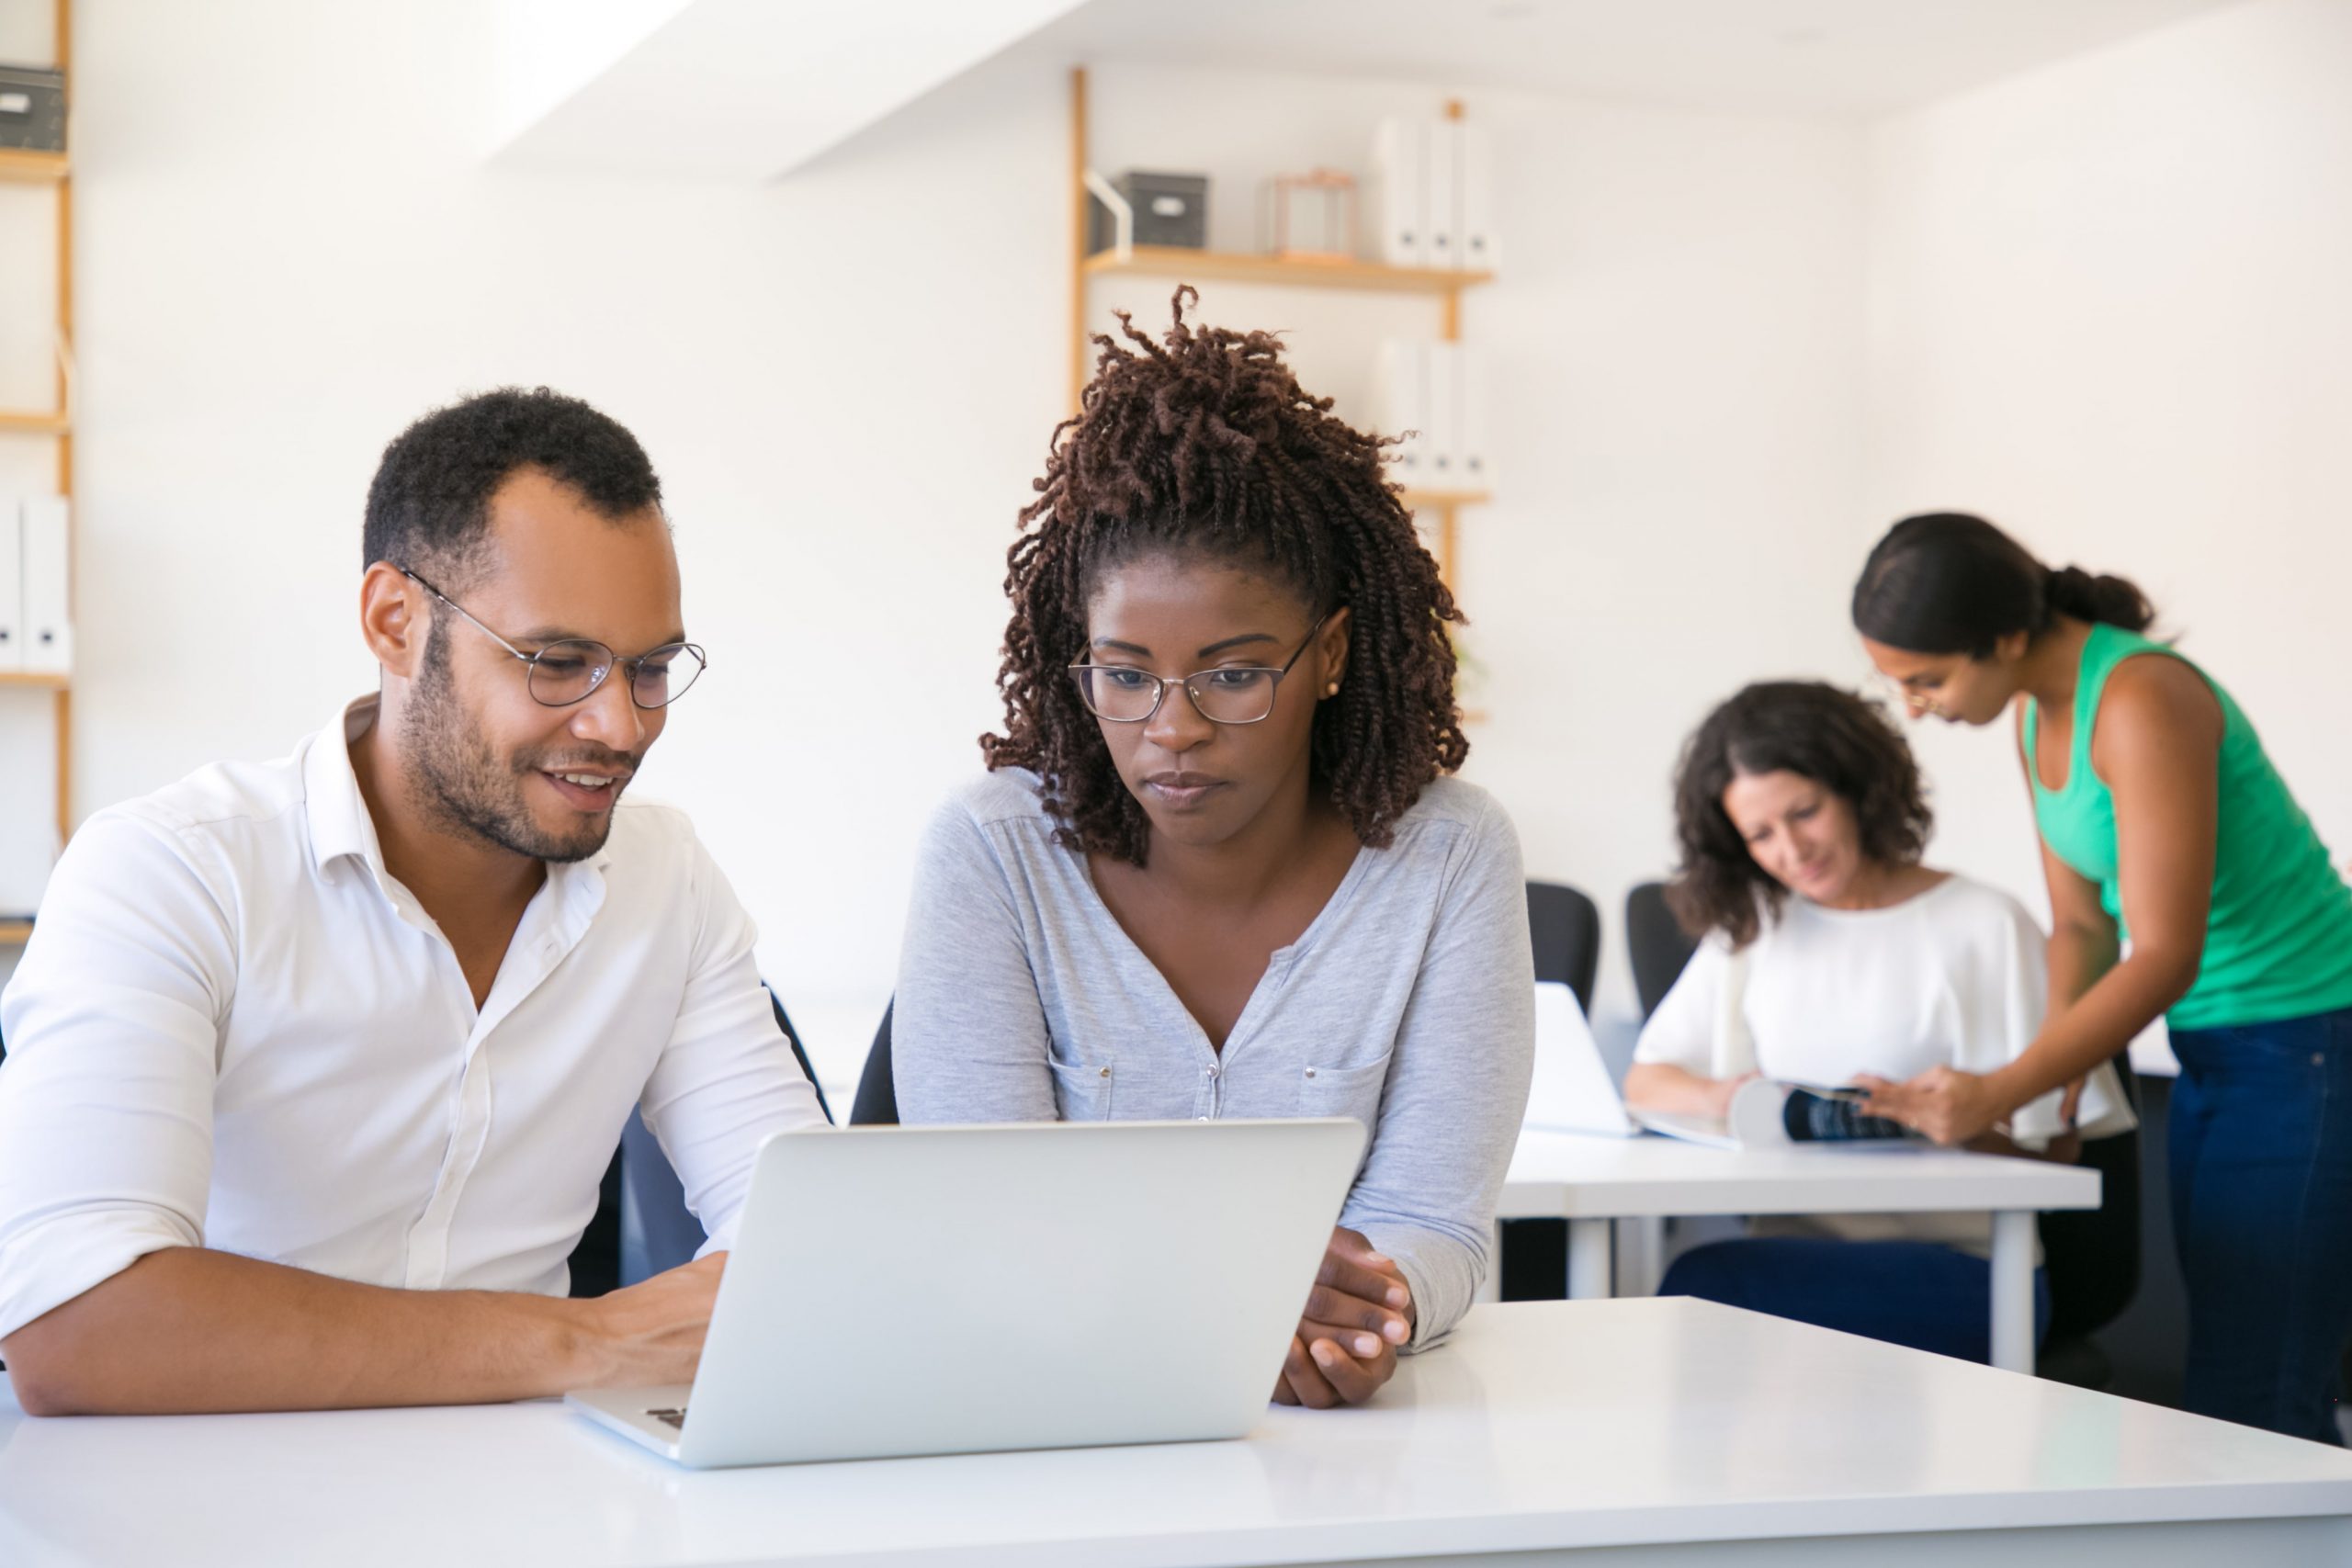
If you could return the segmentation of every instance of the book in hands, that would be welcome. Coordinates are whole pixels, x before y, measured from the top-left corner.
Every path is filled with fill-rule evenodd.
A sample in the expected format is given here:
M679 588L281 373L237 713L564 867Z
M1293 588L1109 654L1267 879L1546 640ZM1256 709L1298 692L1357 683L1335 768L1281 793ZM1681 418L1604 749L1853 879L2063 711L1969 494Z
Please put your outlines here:
M1736 1149L1829 1142L1883 1147L1917 1140L1903 1124L1861 1111L1862 1090L1755 1078L1742 1085L1734 1096L1727 1116L1713 1118L1631 1109L1634 1119L1650 1131L1716 1147Z

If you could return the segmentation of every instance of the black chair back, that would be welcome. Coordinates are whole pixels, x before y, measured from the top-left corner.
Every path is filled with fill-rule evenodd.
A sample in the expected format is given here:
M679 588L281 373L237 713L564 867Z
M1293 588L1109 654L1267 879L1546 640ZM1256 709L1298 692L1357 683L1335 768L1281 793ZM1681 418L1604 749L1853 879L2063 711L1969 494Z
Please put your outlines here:
M1698 944L1681 927L1666 903L1664 883L1649 882L1637 885L1627 895L1625 910L1628 950L1643 1018L1650 1016L1686 967Z
M2045 1212L2038 1219L2052 1305L2047 1343L2086 1336L2114 1320L2129 1305L2139 1288L2142 1264L2141 1134L2136 1131L2083 1143L2079 1163L2102 1174L2102 1203L2098 1210ZM2119 1057L2114 1065L2127 1098L2138 1111L2137 1078L2127 1058Z
M851 1113L851 1125L895 1125L899 1123L891 1052L891 1025L895 1004L894 997L880 1022L862 1071Z
M1569 886L1530 881L1526 886L1535 977L1538 981L1568 985L1581 1009L1589 1015L1598 965L1600 935L1598 908L1588 896Z
M776 1023L786 1039L796 1061L808 1079L829 1125L837 1123L802 1043L775 991L770 987L769 992Z
M699 1222L686 1205L682 1182L638 1111L632 1111L604 1181L598 1207L570 1258L572 1295L594 1295L690 1261L707 1236ZM802 1043L779 998L769 989L775 1017L830 1124L834 1119Z

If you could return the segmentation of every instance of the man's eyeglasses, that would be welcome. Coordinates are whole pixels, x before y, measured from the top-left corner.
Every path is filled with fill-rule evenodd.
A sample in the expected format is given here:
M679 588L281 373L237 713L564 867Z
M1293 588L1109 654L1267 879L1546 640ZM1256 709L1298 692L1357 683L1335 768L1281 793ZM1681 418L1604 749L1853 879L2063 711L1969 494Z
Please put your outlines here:
M1155 716L1170 686L1181 685L1201 717L1221 726L1260 723L1272 714L1280 680L1290 671L1332 613L1329 612L1316 622L1306 638L1281 667L1227 667L1199 671L1177 680L1168 680L1134 667L1079 662L1069 667L1086 707L1098 717L1113 723L1142 723Z
M534 653L524 653L412 570L401 566L403 573L526 666L526 689L536 701L551 708L576 705L598 690L616 667L626 670L630 700L641 710L665 707L692 686L707 666L701 646L683 642L667 644L633 658L621 658L603 643L585 638L556 641Z

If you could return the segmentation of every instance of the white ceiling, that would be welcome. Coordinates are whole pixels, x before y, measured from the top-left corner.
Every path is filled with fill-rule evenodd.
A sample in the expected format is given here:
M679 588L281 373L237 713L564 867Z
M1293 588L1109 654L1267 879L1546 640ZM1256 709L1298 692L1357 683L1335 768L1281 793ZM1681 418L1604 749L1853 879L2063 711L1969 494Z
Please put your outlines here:
M1602 96L1703 109L1866 117L1901 109L2223 6L2235 0L1089 0L1015 46L1020 56L1329 73Z
M1076 0L496 0L497 46L492 76L496 161L512 165L741 181L767 178L804 164L837 141L889 115L1078 4Z
M2233 0L498 0L500 161L741 181L780 175L989 60L1068 64L1120 62L1382 78L1453 88L1508 87L1716 110L1866 117L1901 109L2236 1Z

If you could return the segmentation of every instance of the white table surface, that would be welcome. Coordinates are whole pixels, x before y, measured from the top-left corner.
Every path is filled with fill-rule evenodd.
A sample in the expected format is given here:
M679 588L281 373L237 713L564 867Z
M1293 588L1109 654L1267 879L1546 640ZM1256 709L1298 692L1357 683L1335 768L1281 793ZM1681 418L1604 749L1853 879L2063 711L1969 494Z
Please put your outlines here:
M1529 1130L1521 1133L1508 1174L1498 1217L1611 1218L1672 1215L2087 1209L2098 1207L2101 1187L2099 1173L2086 1168L1912 1145L1875 1148L1820 1146L1725 1150L1656 1134L1625 1138Z
M1573 1299L1649 1293L1657 1289L1662 1218L1681 1215L1987 1211L1992 1218L1987 1304L1991 1364L2029 1373L2035 1366L2033 1274L2040 1210L2098 1208L2103 1185L2097 1170L2035 1159L1997 1156L1919 1145L1854 1145L1724 1149L1656 1134L1629 1137L1523 1130L1505 1180L1498 1218L1566 1217L1570 1225L1566 1294ZM1612 1221L1642 1221L1629 1239L1624 1268L1615 1267Z
M1586 1562L2039 1563L2063 1541L2069 1564L2352 1562L2352 1453L1702 1303L1631 1300L1480 1307L1451 1345L1411 1359L1373 1407L1331 1413L1273 1408L1247 1441L686 1472L552 1404L288 1416L30 1420L0 1404L0 1562L19 1568L68 1564L473 1564L967 1563L1057 1568L1434 1560L1577 1549Z

